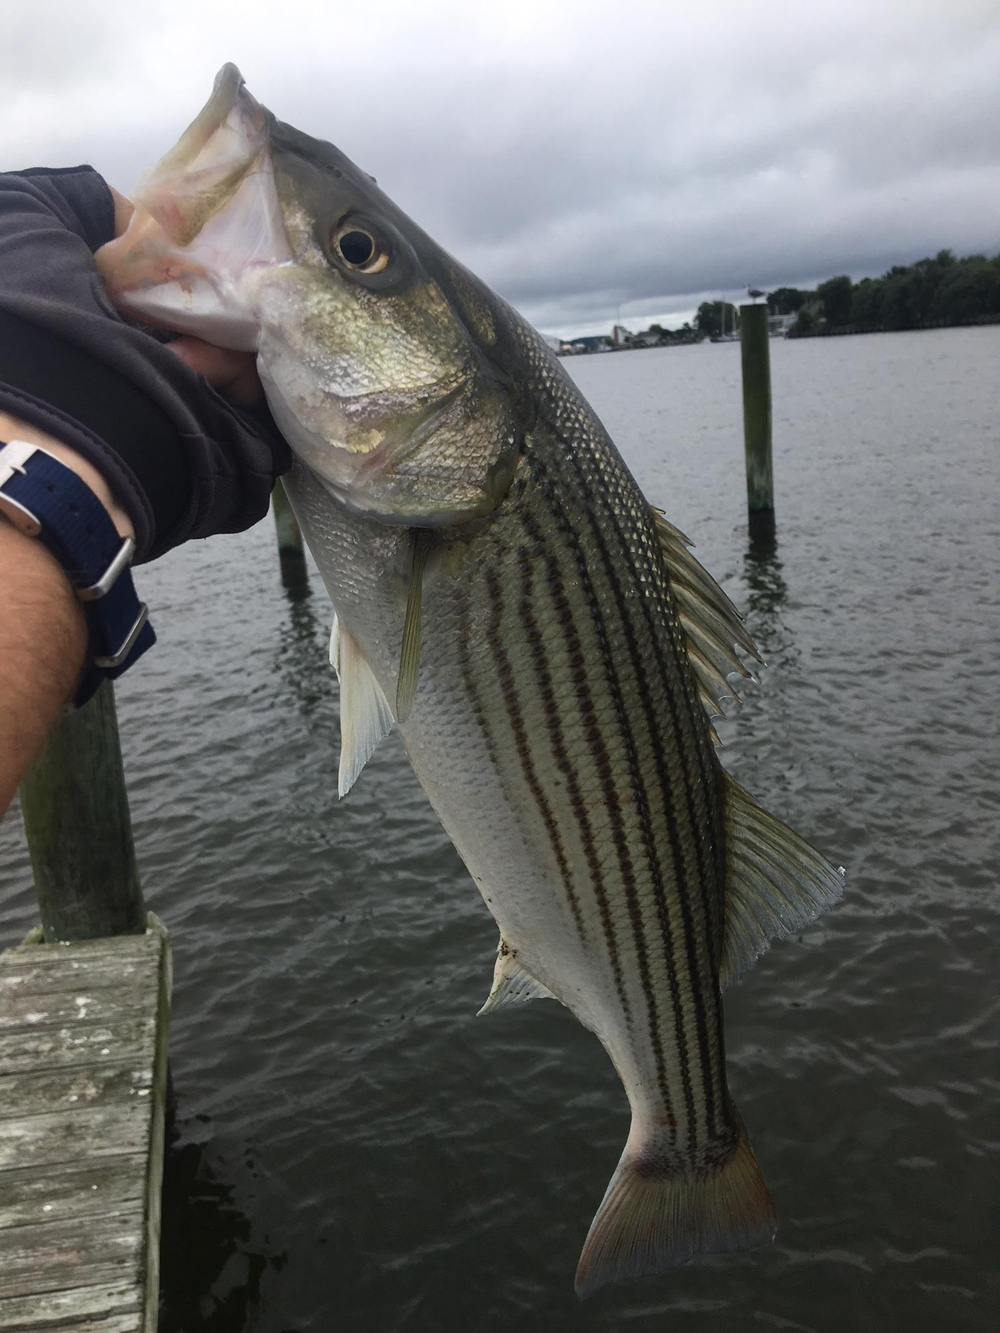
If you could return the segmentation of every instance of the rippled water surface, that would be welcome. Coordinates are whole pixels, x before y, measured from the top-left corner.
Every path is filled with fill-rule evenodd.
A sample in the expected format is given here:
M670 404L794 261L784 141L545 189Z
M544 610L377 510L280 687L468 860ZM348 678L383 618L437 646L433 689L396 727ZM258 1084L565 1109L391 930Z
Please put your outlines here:
M325 662L330 610L314 571L311 597L291 603L280 587L272 526L186 548L140 574L161 645L117 690L137 843L148 899L171 930L175 962L172 1062L177 1108L165 1179L162 1331L580 1333L631 1329L951 1332L989 1329L984 1290L997 1259L998 659L1000 515L1000 328L772 343L778 551L755 554L745 536L738 346L721 345L585 358L569 365L652 500L697 542L697 554L743 607L769 665L724 733L724 762L762 801L849 870L846 901L797 941L777 945L726 1002L730 1079L781 1215L773 1248L698 1260L660 1279L578 1304L571 1288L578 1251L629 1128L625 1097L598 1042L555 1004L541 1003L476 1020L492 976L496 929L391 737L343 804L336 801L337 685ZM0 943L14 944L33 922L33 901L17 813L0 829Z

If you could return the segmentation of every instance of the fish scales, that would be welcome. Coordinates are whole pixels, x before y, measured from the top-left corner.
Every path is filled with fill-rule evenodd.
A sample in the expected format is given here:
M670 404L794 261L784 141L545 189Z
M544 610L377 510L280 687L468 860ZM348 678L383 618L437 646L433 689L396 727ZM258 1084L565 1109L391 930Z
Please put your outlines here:
M592 727L586 736L587 747L577 757L578 766L595 765L606 796L616 863L611 867L613 888L623 890L635 948L630 950L623 912L618 913L617 925L624 952L634 954L646 1008L649 1012L662 1093L668 1102L674 1099L663 1079L663 1044L658 1025L665 1006L657 1003L665 969L674 1002L669 1020L678 1034L670 1064L681 1068L689 1117L694 1117L688 1076L690 1027L698 1028L697 1046L707 1070L712 1064L696 989L693 1012L677 1002L684 998L676 983L689 988L697 985L697 966L687 945L694 939L679 919L687 904L674 898L675 923L665 932L664 886L659 864L671 864L684 876L676 820L668 807L670 789L660 782L664 755L677 751L676 740L668 750L655 730L635 726L638 718L656 711L647 692L654 672L642 667L663 665L658 656L643 661L634 650L636 634L625 611L634 610L641 595L635 570L628 571L628 550L623 545L617 553L623 574L605 559L602 563L562 512L550 513L548 527L566 535L567 583L576 593L565 604L577 610L572 623L592 627L595 641L583 656L591 689L580 701L583 722L599 713L605 725ZM552 503L552 468L547 466L540 494L543 522ZM611 767L619 774L619 790L606 791ZM571 689L562 691L564 706L573 709L577 702ZM667 819L655 826L650 813L658 805ZM591 523L587 501L579 509L584 528ZM561 440L551 440L557 456L567 457ZM606 755L609 742L615 747L613 766ZM623 597L622 582L627 576L632 585ZM685 952L675 959L672 946L681 945ZM668 1104L661 1119L674 1116ZM596 709L590 699L594 696L601 701ZM678 1124L681 1139L686 1126Z
M481 537L447 543L445 559L462 561L447 580L428 576L424 604L424 634L443 646L402 733L416 771L466 862L474 865L481 816L478 799L457 823L454 794L436 792L438 769L467 774L489 756L505 798L522 822L525 790L544 793L535 816L557 874L537 892L557 891L572 920L574 894L585 923L583 944L601 943L617 1005L583 1017L610 1046L617 1067L633 1069L638 1087L658 1090L642 1114L668 1128L667 1139L694 1167L716 1139L732 1145L736 1131L725 1110L720 1013L707 902L721 893L722 850L709 794L675 803L670 793L688 790L684 731L677 721L676 673L690 670L673 642L662 605L649 617L641 606L659 587L640 577L632 550L614 527L603 535L604 555L585 543L593 504L560 437L545 427L526 441L522 488ZM557 950L533 928L535 902L530 897L523 912L505 904L495 867L489 868L490 905L505 938L554 994L578 1011L582 1000L552 960ZM452 735L436 741L424 717L437 688L444 710L463 689L484 727L481 743L456 752ZM604 486L616 482L619 504L634 503L638 492L593 418L577 448L607 453L594 467ZM331 596L349 624L363 623L377 591L330 583ZM385 692L392 697L399 643L393 638L369 649ZM330 551L323 568L354 568L379 561ZM567 964L570 977L593 970L594 954L584 953ZM313 550L323 550L327 537L313 530L308 510L302 520ZM460 588L462 636L452 627L454 588ZM523 589L527 570L533 591L526 619ZM706 887L699 873L702 864L710 865L716 881ZM372 524L372 540L382 544L385 530ZM296 472L289 487L297 500L300 482ZM649 643L649 625L660 629Z
M622 619L622 629L638 679L627 706L616 671L608 672L607 683L625 727L632 723L630 776L633 790L646 814L642 852L654 886L662 934L669 940L683 940L687 949L687 983L714 994L721 923L722 879L722 826L705 799L718 785L714 758L698 708L692 705L693 685L681 644L676 608L646 572L658 559L648 514L642 498L606 436L563 388L563 380L548 373L549 351L528 341L529 363L544 385L554 412L554 428L563 435L549 455L566 461L588 499L581 512L585 541L589 529L591 553L599 548L611 589L605 600L614 612L625 606L634 613ZM705 918L697 932L686 891L676 900L684 921L669 923L660 866L665 848L657 846L650 827L650 792L669 836L675 884L700 892ZM708 1021L699 1002L696 1006L699 1050L705 1067L715 1069L709 1055ZM709 1095L711 1127L720 1130L721 1084L716 1079ZM672 792L689 794L686 837L671 802ZM656 768L650 782L648 755L645 769L636 763L636 752L647 741ZM585 546L576 542L579 585L586 588ZM550 497L567 492L566 477L561 487L552 483L550 463L543 465ZM658 677L662 692L659 710L649 691ZM720 810L720 793L714 791L714 813Z
M130 315L255 351L269 405L296 458L285 485L337 612L330 650L341 680L341 794L347 793L384 733L397 724L414 770L502 932L487 1010L549 993L597 1034L619 1073L633 1112L627 1144L584 1244L576 1281L578 1292L668 1269L698 1253L746 1248L772 1238L775 1212L726 1081L721 987L741 975L773 938L799 929L840 895L840 875L799 837L761 809L720 767L704 706L754 648L731 602L686 551L685 538L651 510L604 429L543 342L511 308L448 256L337 149L279 122L249 95L235 66L225 66L202 113L145 182L127 232L96 256L113 300Z

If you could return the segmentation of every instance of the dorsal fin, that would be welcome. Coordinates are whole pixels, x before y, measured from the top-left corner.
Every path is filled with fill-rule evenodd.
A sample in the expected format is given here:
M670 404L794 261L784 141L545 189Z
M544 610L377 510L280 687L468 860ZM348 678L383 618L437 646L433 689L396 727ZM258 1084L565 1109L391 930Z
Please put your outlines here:
M501 936L499 943L492 987L488 998L476 1016L487 1014L499 1008L537 998L555 998L547 988L527 971Z
M710 718L725 714L725 700L739 701L739 697L728 683L728 677L735 673L747 679L754 678L738 657L737 648L759 663L763 661L738 611L721 588L689 551L690 541L653 506L662 555L679 608L681 624L687 640L688 657L697 679L699 694ZM712 738L717 741L713 727Z
M338 788L339 795L342 799L349 791L380 741L391 730L394 720L391 708L363 652L351 634L341 625L335 613L331 634L330 657L340 682L340 714L341 748Z
M727 863L724 932L719 984L723 990L735 983L776 938L784 937L807 926L827 907L837 902L843 893L844 871L833 866L800 836L762 808L729 774L725 774L725 810Z

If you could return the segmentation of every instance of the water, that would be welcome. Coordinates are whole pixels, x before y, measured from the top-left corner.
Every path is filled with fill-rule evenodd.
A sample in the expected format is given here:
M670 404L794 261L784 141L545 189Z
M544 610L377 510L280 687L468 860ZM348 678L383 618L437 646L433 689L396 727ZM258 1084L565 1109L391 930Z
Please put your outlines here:
M726 1002L730 1079L782 1217L774 1248L698 1260L664 1278L578 1304L571 1288L578 1250L628 1131L625 1097L597 1041L551 1002L475 1020L491 980L496 930L391 738L343 805L336 802L337 694L325 657L330 612L314 574L310 598L291 603L280 589L272 526L186 548L141 574L161 645L118 689L137 845L149 902L170 927L176 967L171 1055L178 1110L166 1162L161 1333L389 1333L611 1333L618 1330L959 1332L988 1329L983 1287L996 1266L998 815L996 687L1000 327L773 344L777 553L749 551L745 534L738 347L722 345L586 358L569 364L652 499L698 543L698 555L743 606L770 665L724 732L726 764L760 799L850 871L846 901L797 941L776 946ZM34 921L20 822L14 813L0 829L0 942L14 944Z

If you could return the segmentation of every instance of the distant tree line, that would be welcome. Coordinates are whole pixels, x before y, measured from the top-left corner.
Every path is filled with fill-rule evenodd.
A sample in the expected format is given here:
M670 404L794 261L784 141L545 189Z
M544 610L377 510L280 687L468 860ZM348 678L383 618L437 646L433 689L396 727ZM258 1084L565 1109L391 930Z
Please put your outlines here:
M735 333L738 326L738 314L736 306L719 301L701 303L696 314L695 326L701 337L718 338L722 333L723 309L725 314L725 330L727 334Z
M689 322L685 322L680 329L668 329L657 323L650 324L648 332L657 334L660 343L688 343L697 341L697 331Z
M1000 256L971 255L958 259L949 248L930 258L924 258L908 266L895 266L880 278L866 278L855 284L848 275L838 275L810 290L782 286L767 294L767 304L771 315L797 315L788 337L802 337L834 333L916 329L926 327L1000 321ZM737 332L739 321L737 307L727 302L713 301L700 304L694 322L674 331L654 322L645 333L629 336L628 346L684 344ZM609 337L606 346L615 346Z
M798 314L789 337L853 331L902 330L944 325L955 325L1000 320L1000 254L990 258L980 254L958 258L947 248L932 258L924 258L908 266L895 266L880 278L866 278L855 284L847 275L835 276L812 291L783 287L768 294L767 301L771 314Z

